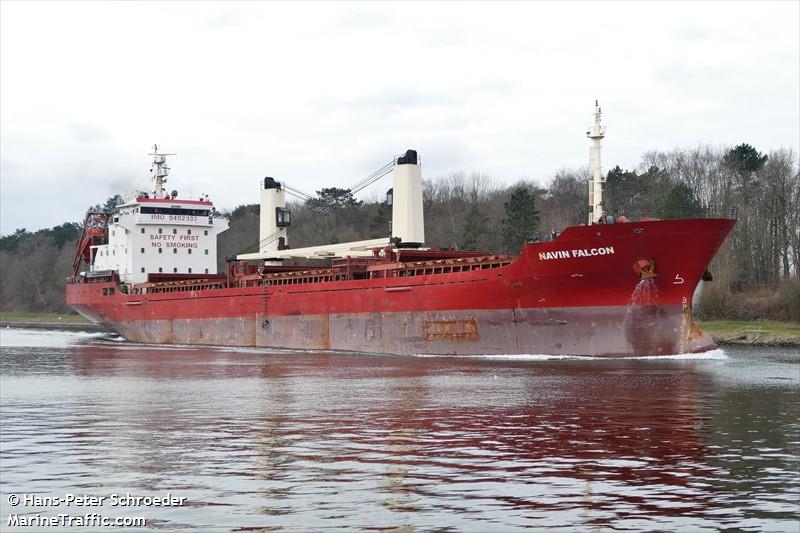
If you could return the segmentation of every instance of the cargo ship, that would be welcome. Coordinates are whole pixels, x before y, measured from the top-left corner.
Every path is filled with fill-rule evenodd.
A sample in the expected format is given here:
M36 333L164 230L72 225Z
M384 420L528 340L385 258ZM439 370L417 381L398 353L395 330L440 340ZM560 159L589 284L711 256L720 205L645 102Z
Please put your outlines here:
M179 199L176 191L166 193L167 155L154 150L152 168L155 190L137 193L113 212L88 212L66 288L67 303L82 315L133 342L426 355L501 355L532 354L610 357L649 356L704 352L716 345L692 320L692 300L699 283L710 278L708 266L736 222L729 219L641 220L613 219L604 213L600 147L605 132L598 104L590 132L593 177L589 185L589 223L569 227L547 240L526 242L517 256L427 247L425 241L420 158L413 149L394 159L382 172L393 174L391 232L370 240L294 249L289 246L290 211L286 206L286 193L295 190L268 176L261 186L259 251L227 258L225 272L217 273L216 237L229 227L226 219L217 215L209 198Z

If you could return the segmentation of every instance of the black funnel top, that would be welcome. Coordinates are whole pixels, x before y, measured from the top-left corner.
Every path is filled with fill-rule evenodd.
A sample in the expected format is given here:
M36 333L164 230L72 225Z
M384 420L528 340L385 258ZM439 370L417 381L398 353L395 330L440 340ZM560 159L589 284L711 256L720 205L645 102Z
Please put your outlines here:
M412 164L416 165L418 160L417 157L417 150L407 150L405 154L397 159L397 164L399 165L408 164Z
M271 177L265 177L264 180L264 189L281 189L281 184Z

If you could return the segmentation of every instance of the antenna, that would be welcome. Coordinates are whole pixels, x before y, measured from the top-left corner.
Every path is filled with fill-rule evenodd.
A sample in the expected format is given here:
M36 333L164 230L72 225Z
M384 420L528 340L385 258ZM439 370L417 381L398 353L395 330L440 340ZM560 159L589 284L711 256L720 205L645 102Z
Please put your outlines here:
M170 169L166 164L166 156L178 155L174 153L159 153L157 144L153 144L153 153L147 154L154 156L151 166L151 172L155 181L155 187L154 198L159 199L167 198L164 191L164 185L167 181L166 177L167 177Z
M587 132L587 136L591 139L593 144L590 149L591 164L593 172L593 176L589 186L589 225L596 223L604 217L603 192L605 180L602 175L601 158L601 141L605 136L605 126L602 125L602 112L597 100L595 100L594 124L591 130Z

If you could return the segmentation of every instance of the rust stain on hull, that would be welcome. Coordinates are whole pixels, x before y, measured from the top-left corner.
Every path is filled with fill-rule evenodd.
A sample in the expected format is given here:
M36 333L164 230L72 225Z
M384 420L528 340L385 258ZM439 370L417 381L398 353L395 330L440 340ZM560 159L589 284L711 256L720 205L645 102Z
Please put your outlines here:
M616 356L661 355L707 351L716 347L712 339L687 318L687 312L679 305L662 307L655 315L652 309L640 309L632 315L626 307L525 309L436 313L355 313L322 315L270 316L260 313L253 317L129 321L112 324L113 328L130 340L137 342L216 345L295 349L311 349L394 354L467 355L534 354Z
M429 341L434 340L440 340L470 341L478 339L478 327L477 322L473 319L460 320L454 319L449 320L424 320L424 339Z

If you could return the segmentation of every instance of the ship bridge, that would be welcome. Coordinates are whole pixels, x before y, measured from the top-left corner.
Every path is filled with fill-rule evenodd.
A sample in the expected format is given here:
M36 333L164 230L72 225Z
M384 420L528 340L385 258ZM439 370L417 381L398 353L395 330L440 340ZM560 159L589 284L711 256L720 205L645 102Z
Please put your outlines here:
M152 197L147 193L140 193L132 200L117 206L117 211L109 217L107 231L108 243L91 247L91 272L116 271L123 283L138 283L147 281L149 273L170 274L217 274L217 236L228 229L228 220L214 215L213 203L205 196L199 200L177 199L177 190L167 195L162 187L168 171L166 164L166 154L159 154L156 149L153 165L155 171L156 187Z

